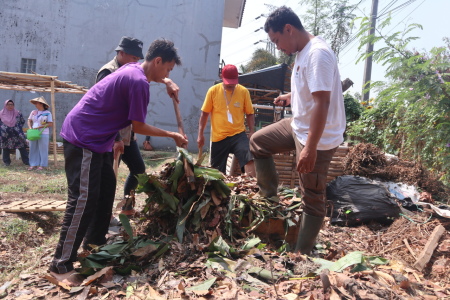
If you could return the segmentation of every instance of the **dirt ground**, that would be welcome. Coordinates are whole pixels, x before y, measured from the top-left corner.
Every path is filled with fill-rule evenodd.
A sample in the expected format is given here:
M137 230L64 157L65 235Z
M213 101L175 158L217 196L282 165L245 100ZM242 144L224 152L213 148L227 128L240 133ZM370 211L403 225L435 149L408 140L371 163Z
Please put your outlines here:
M450 299L450 220L434 215L431 210L425 208L421 211L406 212L387 226L374 223L353 227L332 226L327 218L317 240L317 246L310 258L296 253L277 251L281 241L260 233L261 239L268 245L240 251L225 257L217 256L201 238L217 236L217 232L205 232L191 233L187 243L168 242L170 250L156 260L149 259L142 271L132 271L130 275L121 275L115 271L113 264L95 274L80 287L69 288L45 276L57 240L63 212L21 213L0 213L0 299L289 299ZM42 172L30 172L15 160L10 168L0 167L0 205L17 200L65 200L65 179L62 167L52 167ZM148 169L159 171L164 162L173 162L175 155L160 153L143 152ZM430 242L431 234L442 225L446 230L438 240L423 268L418 268L415 263ZM257 182L251 178L227 178L237 183L233 189L242 193L253 193ZM131 220L135 234L145 234L149 221L138 217ZM329 266L333 271L323 271L315 275L310 273L320 265L317 259L323 259L343 266ZM345 265L346 260L362 253L360 266L371 267L357 270ZM126 168L121 164L116 195L120 195L126 175ZM122 228L111 233L110 240L116 240L126 236ZM137 194L137 208L143 208L146 194ZM295 199L285 198L278 206L290 207ZM236 249L242 249L243 239L228 244ZM269 225L266 231L274 231L273 225ZM116 203L122 201L121 196L116 196ZM353 157L353 170L358 169ZM250 231L247 238L256 238ZM213 284L206 284L213 279Z

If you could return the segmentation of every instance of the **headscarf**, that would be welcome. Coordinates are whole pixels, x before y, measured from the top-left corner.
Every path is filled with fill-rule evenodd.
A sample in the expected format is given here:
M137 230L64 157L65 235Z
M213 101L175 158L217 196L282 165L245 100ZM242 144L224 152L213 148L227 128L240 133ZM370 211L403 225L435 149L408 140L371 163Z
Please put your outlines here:
M11 100L13 99L9 99L4 102L4 107L1 111L0 109L0 118L3 123L7 126L10 127L14 127L16 124L16 118L19 113L19 111L15 109L11 110L8 110L7 107L7 103L10 102L15 103Z

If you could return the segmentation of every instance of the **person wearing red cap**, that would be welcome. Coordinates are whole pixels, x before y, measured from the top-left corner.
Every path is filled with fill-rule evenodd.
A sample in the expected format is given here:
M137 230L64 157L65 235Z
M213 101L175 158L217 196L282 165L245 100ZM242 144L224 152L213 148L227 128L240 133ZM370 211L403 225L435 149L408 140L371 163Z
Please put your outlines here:
M244 86L238 84L238 72L236 66L228 64L223 67L222 74L222 82L211 87L208 91L201 109L201 114L199 122L199 129L197 141L199 149L204 146L204 131L210 114L211 116L211 166L219 170L224 173L226 172L226 164L229 154L233 153L238 160L241 167L244 167L247 174L251 176L255 176L253 162L249 149L249 139L254 132L254 112L249 92ZM245 131L245 118L249 131L249 137Z

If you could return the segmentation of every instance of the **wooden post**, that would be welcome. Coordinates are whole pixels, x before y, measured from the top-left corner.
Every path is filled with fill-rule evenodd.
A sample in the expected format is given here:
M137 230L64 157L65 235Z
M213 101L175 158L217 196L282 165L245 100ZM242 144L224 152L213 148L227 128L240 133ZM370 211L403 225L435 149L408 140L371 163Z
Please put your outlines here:
M55 85L54 78L51 78L51 107L53 123L52 129L53 137L53 150L54 162L54 166L57 167L57 153L56 148L57 150L56 139L56 118L55 99L54 95L55 91Z

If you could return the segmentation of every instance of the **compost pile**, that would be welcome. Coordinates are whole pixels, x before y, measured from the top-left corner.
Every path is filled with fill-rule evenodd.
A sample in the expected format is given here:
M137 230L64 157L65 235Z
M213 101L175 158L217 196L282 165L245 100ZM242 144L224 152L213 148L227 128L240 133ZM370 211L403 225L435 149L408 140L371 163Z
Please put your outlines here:
M10 296L22 292L31 285L48 299L62 297L84 299L223 299L443 299L450 296L450 280L448 276L450 269L450 236L440 230L450 230L450 220L432 217L428 211L417 212L407 218L401 217L388 227L375 223L352 228L331 226L327 217L317 240L317 245L310 257L291 252L288 237L294 235L301 207L298 191L280 187L278 200L258 198L256 180L247 176L227 177L215 170L201 166L201 159L195 165L191 155L183 149L178 149L181 156L173 162L165 165L160 173L140 175L138 192L147 196L140 217L129 219L121 214L122 229L119 234L110 236L108 244L97 249L87 256L79 257L81 272L87 277L81 287L69 287L48 277L44 280L31 276L14 290L8 290ZM441 233L434 248L429 248L430 240L438 229ZM421 254L426 249L432 255L418 265Z
M410 184L416 186L429 193L435 198L442 201L446 201L450 193L450 189L441 182L432 174L423 167L420 163L403 160L396 157L389 158L378 148L374 145L369 143L360 143L352 147L343 162L344 166L344 174L351 175L357 175L379 180Z

